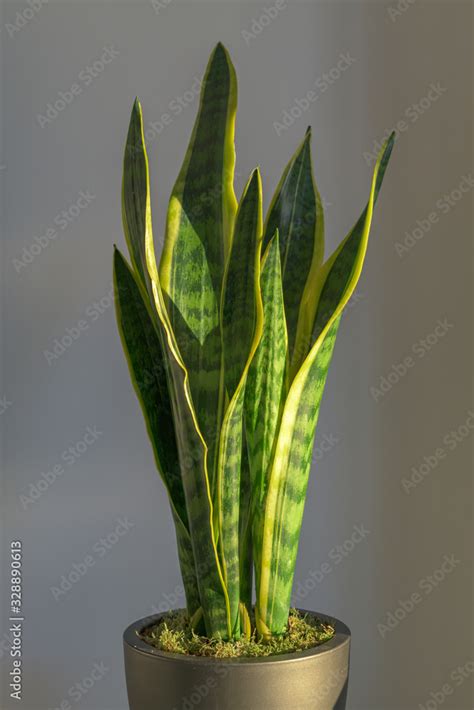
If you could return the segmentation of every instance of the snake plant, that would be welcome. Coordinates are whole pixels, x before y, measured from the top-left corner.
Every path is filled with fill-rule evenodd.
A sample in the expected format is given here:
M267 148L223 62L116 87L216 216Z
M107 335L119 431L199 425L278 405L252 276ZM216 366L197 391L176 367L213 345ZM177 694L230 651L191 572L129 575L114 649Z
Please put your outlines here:
M284 171L263 222L261 177L258 168L252 172L239 202L234 193L234 131L237 101L236 74L227 50L219 43L212 54L202 83L200 104L190 142L169 202L163 250L158 265L154 251L148 163L141 106L134 102L125 148L122 191L122 217L131 264L114 248L114 278L117 321L131 377L142 408L157 467L169 497L189 615L207 637L230 639L250 633L252 618L262 638L283 634L287 624L298 545L320 403L342 313L357 284L365 256L373 212L393 145L393 136L385 143L376 164L368 201L357 222L334 252L324 260L324 208L313 178L309 129ZM255 572L255 613L251 613Z

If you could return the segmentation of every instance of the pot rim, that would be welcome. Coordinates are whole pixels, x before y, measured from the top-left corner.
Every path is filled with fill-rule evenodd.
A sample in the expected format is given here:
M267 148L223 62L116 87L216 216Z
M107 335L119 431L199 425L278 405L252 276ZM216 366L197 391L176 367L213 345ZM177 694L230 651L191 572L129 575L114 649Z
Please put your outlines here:
M351 633L349 628L340 620L325 614L308 610L297 609L302 613L317 617L329 622L335 626L335 634L331 639L318 646L303 650L285 654L277 654L269 656L261 657L218 658L210 656L197 656L174 653L161 650L148 644L139 637L140 633L147 627L157 623L168 611L142 618L129 625L123 633L123 643L137 652L147 656L154 656L166 661L181 661L185 663L213 664L220 663L241 665L246 664L252 665L266 663L281 664L285 663L303 661L316 656L333 652L350 643Z

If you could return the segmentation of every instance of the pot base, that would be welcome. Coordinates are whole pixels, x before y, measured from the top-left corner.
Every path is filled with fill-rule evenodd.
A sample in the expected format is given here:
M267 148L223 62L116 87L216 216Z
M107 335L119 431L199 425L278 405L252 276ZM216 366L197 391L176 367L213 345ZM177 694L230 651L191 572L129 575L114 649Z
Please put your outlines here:
M345 710L349 670L350 631L343 623L321 614L304 612L331 622L335 627L335 636L322 645L296 653L259 658L220 659L188 656L163 652L145 643L139 636L143 629L158 622L163 615L148 617L129 626L124 634L125 669L130 710Z

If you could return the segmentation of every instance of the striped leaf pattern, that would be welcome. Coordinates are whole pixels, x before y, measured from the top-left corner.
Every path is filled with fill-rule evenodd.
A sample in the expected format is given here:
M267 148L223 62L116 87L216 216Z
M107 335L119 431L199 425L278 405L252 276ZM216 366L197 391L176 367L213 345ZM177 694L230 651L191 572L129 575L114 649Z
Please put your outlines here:
M114 260L114 281L116 316L124 350L129 368L131 379L143 411L148 434L151 442L157 467L169 496L176 532L180 564L189 610L196 610L200 605L193 557L189 554L191 541L189 533L188 518L178 456L177 447L166 376L166 364L158 337L135 277L132 271L119 251L115 249Z
M178 457L177 446L166 375L167 364L156 332L134 275L120 251L115 248L114 259L114 278L117 321L133 384L143 410L157 465L177 514L187 529L188 522Z
M361 217L340 247L323 268L325 277L317 311L314 330L315 340L310 352L292 383L284 408L266 499L260 584L257 602L257 623L263 635L281 634L287 621L299 537L311 460L311 454L321 399L333 350L341 313L353 293L361 272L366 250L375 201L393 145L393 136L383 148L376 165L369 202Z
M336 319L324 339L313 365L303 377L295 382L286 401L265 503L259 594L256 607L257 626L264 637L283 633L287 624L296 558L312 455L315 431L322 397L340 319Z
M255 327L257 319L257 309L256 302L259 297L258 281L260 270L260 253L262 233L262 190L260 172L256 169L251 175L243 193L236 220L234 235L229 259L227 265L223 292L221 317L225 384L227 395L231 398L236 390L246 365L255 335Z
M213 525L213 512L207 465L208 448L200 432L189 386L189 378L171 327L162 294L154 252L149 183L149 172L143 130L141 111L137 101L132 111L131 123L138 122L140 130L135 131L133 151L126 148L123 184L135 186L123 204L125 230L131 253L137 255L137 284L143 279L151 291L150 310L163 355L160 362L164 361L172 416L175 423L175 435L190 538L200 599L207 631L211 635L227 636L231 633L228 598L219 563Z
M260 175L257 169L251 176L244 191L237 215L234 234L224 284L222 312L222 328L225 382L227 393L230 398L223 421L220 439L217 485L218 537L223 572L229 598L233 635L238 636L240 625L240 527L240 483L242 451L243 406L248 369L261 336L263 319L260 291L260 265L262 230L262 196Z
M324 222L322 203L313 178L310 129L282 174L263 227L261 178L258 169L251 174L238 207L233 188L235 158L234 137L237 91L235 72L227 51L219 42L211 55L202 83L200 103L191 139L168 205L164 246L158 267L154 250L148 166L141 107L137 99L133 106L125 147L122 188L122 218L131 265L116 248L114 255L114 279L117 322L132 382L141 406L158 469L168 495L176 533L179 560L192 627L211 638L251 637L253 576L256 590L255 620L258 632L265 637L283 633L287 625L293 580L319 410L342 313L359 279L366 251L373 212L393 146L393 135L383 148L376 165L368 204L350 233L323 264Z
M209 468L213 480L217 453L218 435L223 413L222 389L220 385L221 365L220 307L223 274L227 255L230 249L236 206L233 184L235 156L234 141L234 129L237 95L235 72L226 50L219 44L212 54L203 80L200 105L193 132L183 165L173 189L169 205L164 247L160 262L160 279L172 328L189 375L190 386L198 422L209 447Z
M246 437L249 457L250 481L252 489L252 524L253 552L256 563L256 575L260 574L260 568L264 504L269 466L272 459L284 398L284 387L288 347L283 297L278 230L268 246L262 264L261 289L264 315L263 334L249 370L246 392L245 410L246 414Z
M250 470L245 434L243 432L242 439L241 470L240 475L240 507L239 530L239 562L240 596L241 603L248 611L252 608L253 585L253 565L252 542L251 507L251 493Z
M322 261L324 250L324 220L321 199L313 179L311 152L311 131L309 128L304 140L285 169L272 201L265 226L264 247L265 249L278 228L281 254L281 264L285 309L288 333L288 340L290 355L294 350L299 310L306 283L311 281Z

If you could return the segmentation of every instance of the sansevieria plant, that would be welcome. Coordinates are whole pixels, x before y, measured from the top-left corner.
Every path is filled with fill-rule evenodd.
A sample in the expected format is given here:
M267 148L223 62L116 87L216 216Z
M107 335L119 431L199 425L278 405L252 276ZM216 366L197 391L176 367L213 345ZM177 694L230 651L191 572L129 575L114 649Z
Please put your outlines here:
M323 205L313 179L309 129L284 171L264 221L260 170L253 171L238 203L234 193L234 129L237 101L236 71L225 48L219 43L211 56L202 84L200 104L192 136L169 202L163 251L158 266L154 251L148 163L140 103L134 102L125 150L123 180L123 222L131 264L115 248L114 271L117 320L134 387L142 407L157 466L168 494L176 532L179 558L190 619L209 638L235 639L250 632L252 618L262 638L283 634L287 625L298 544L320 403L342 313L357 284L365 256L373 212L393 145L393 135L385 144L376 163L368 203L351 231L325 261ZM255 570L255 614L251 611Z

